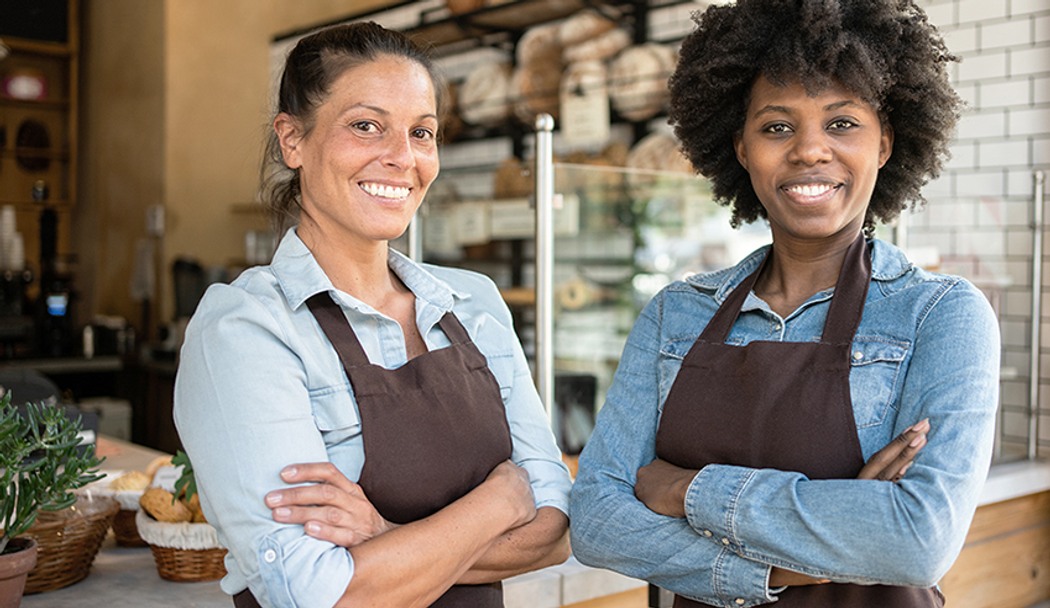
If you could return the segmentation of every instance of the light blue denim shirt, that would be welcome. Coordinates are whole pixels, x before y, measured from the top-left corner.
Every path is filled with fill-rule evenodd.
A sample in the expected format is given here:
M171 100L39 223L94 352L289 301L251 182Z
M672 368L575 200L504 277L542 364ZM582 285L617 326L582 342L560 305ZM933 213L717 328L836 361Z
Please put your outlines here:
M355 571L351 554L343 548L305 536L302 526L275 523L262 499L268 491L287 486L279 479L280 468L293 463L332 461L350 480L358 480L364 460L360 420L353 394L338 357L304 302L317 292L331 292L348 317L371 362L386 368L398 368L408 360L399 323L334 287L293 229L284 236L271 265L248 269L231 284L211 285L202 299L188 327L176 377L174 415L181 440L194 465L204 512L229 550L222 588L232 595L248 586L264 606L331 606L341 596ZM512 460L528 471L537 507L551 506L567 512L570 479L551 432L507 308L494 285L487 277L463 270L419 265L391 250L389 266L416 296L416 323L430 351L450 345L437 323L445 312L452 309L485 356L500 388L513 441Z
M759 249L735 267L670 284L647 305L633 328L593 434L583 451L570 505L572 547L579 561L647 580L672 591L715 606L752 606L773 601L776 593L767 587L772 564L838 582L933 586L948 569L962 547L990 462L998 395L1000 345L997 319L984 295L965 279L918 270L893 245L875 240L872 257L873 274L861 322L852 344L850 387L854 417L865 460L914 423L930 418L928 442L900 483L866 480L810 480L796 472L713 464L698 472L687 491L684 520L650 512L633 494L637 469L655 459L655 436L661 410L686 353L723 300L760 262L767 248ZM833 289L817 293L785 319L751 292L726 342L741 345L757 340L795 342L819 341Z

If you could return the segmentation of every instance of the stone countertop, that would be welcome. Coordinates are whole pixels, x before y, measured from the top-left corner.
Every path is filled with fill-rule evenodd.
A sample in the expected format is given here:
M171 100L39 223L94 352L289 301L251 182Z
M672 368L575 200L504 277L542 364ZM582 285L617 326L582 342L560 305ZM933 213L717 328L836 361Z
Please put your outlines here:
M21 608L82 608L89 605L111 608L232 608L232 600L220 589L218 581L204 582L171 582L159 577L151 551L148 547L134 548L116 546L111 532L94 561L89 575L82 581L61 589L25 596ZM645 583L611 572L586 567L571 559L564 564L517 576L505 581L505 608L552 608L618 593L646 585Z
M147 547L117 547L111 530L94 561L89 574L84 580L64 588L26 596L22 600L22 608L81 608L86 605L116 608L232 608L232 600L220 589L218 581L204 582L171 582L159 577L151 550ZM643 582L608 571L586 567L571 557L567 563L510 578L505 583L505 608L552 608L614 594L644 586ZM102 468L108 470L142 470L162 452L104 436L98 439L97 452L108 457Z

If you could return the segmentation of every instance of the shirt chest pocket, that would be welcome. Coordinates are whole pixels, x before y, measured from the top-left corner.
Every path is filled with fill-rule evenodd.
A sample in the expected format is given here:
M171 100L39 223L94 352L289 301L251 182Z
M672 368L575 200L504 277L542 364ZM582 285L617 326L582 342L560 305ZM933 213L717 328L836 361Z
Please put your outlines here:
M501 399L505 402L510 396L513 388L515 371L514 355L512 351L485 354L486 356L487 364L499 387L500 395Z
M889 340L884 338L874 338L858 336L853 341L850 357L851 368L850 375L850 390L855 422L858 428L877 426L883 423L892 407L900 390L900 382L903 377L904 364L910 347L909 343Z
M354 438L359 438L361 433L361 423L358 411L349 391L344 387L329 387L311 391L310 400L313 416L326 446L330 448Z

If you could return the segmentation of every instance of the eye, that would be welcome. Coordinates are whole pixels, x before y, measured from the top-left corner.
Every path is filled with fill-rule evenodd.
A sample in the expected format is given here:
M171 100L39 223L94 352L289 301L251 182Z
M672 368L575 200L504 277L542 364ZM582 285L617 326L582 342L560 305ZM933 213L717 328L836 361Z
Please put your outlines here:
M379 129L378 125L371 121L362 121L364 120L354 122L349 125L352 129L366 133L372 133L378 131Z
M785 123L774 123L764 127L762 132L773 134L783 134L790 133L792 130L790 126Z
M425 141L431 141L435 139L435 132L428 128L420 127L413 130L412 133L413 137Z
M836 119L831 122L828 127L831 130L845 131L858 126L856 122L851 119L843 118Z

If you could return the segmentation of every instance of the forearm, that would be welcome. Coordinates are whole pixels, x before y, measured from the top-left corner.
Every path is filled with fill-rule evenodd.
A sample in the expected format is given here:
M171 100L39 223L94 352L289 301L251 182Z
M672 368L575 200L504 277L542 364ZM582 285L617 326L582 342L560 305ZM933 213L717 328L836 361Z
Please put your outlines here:
M457 582L464 584L478 584L498 581L516 575L564 562L570 555L568 536L568 519L564 513L554 507L545 507L538 510L535 519L527 524L508 531L495 540L488 549Z
M347 607L367 605L412 606L429 606L463 575L516 521L503 501L494 501L485 484L430 517L399 527L350 549L355 565L354 575L337 606Z

